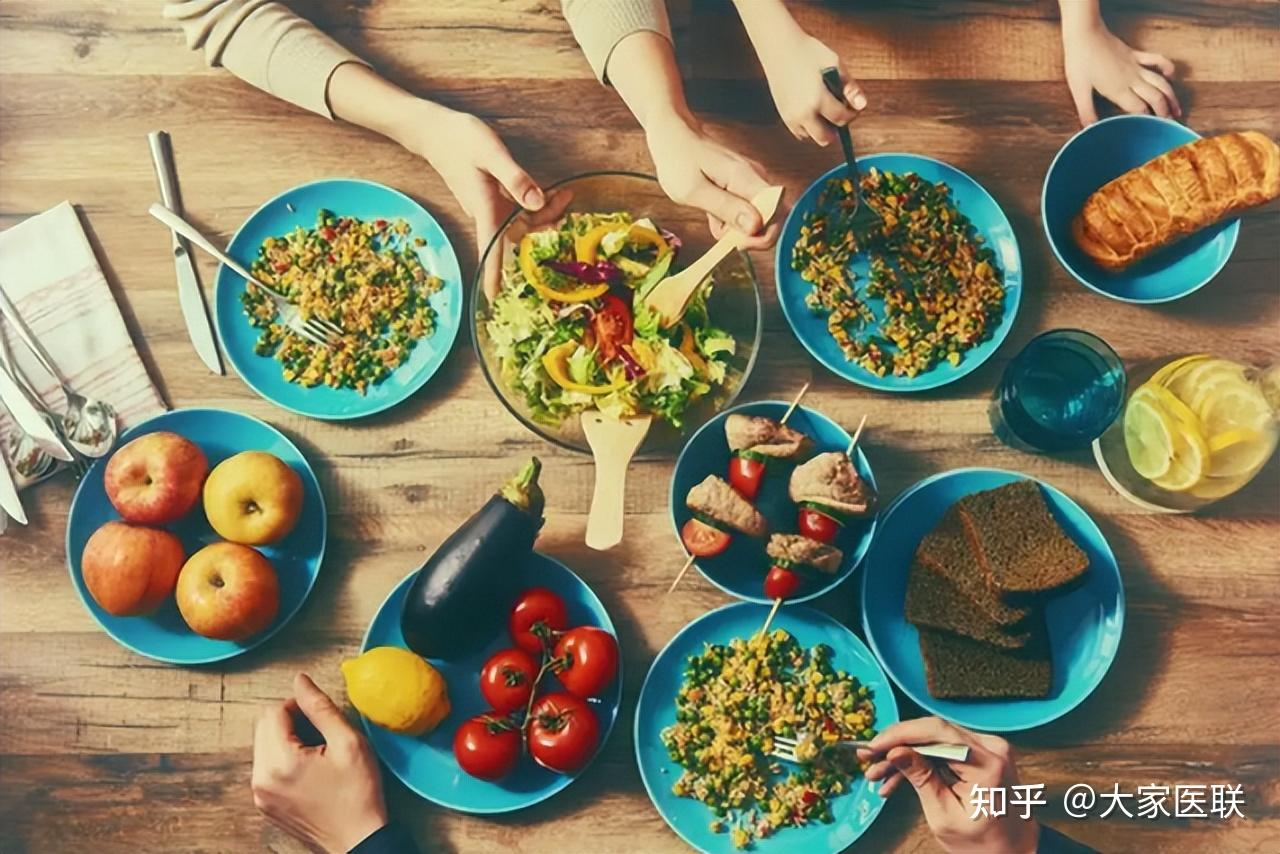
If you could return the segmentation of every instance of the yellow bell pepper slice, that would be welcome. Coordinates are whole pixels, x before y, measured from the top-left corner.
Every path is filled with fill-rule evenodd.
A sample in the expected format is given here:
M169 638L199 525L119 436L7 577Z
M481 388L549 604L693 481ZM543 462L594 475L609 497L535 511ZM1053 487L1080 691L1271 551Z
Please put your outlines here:
M545 300L566 303L585 302L601 296L607 292L609 287L607 283L587 285L570 290L559 290L550 286L543 278L542 269L534 257L534 241L532 235L526 235L520 242L518 261L525 279Z
M557 385L566 390L593 395L607 394L625 386L627 382L624 376L618 375L607 385L591 385L579 383L572 379L569 370L569 359L578 347L578 343L571 340L549 349L542 358L542 363L549 376Z
M575 255L577 260L588 263L596 263L600 245L605 236L619 228L618 224L602 224L591 229L575 239ZM632 244L653 246L657 251L659 257L668 250L668 244L661 234L655 230L639 225L632 225L629 230L627 240Z
M705 360L696 348L696 339L692 329L688 323L682 323L682 339L678 349L689 361L698 376L708 376L708 369Z

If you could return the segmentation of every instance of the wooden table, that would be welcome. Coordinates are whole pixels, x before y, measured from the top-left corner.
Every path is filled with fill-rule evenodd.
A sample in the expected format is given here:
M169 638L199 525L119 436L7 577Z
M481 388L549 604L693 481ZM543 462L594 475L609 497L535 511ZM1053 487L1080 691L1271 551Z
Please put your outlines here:
M544 445L500 409L463 340L430 387L393 413L349 426L305 420L265 404L235 378L213 379L195 357L181 321L166 238L144 212L157 193L144 135L157 127L172 132L183 193L193 219L224 240L265 197L316 177L349 173L401 187L439 215L469 266L475 256L470 226L431 169L390 143L291 108L204 64L161 19L157 1L5 0L0 6L0 226L7 227L66 198L78 203L140 351L172 406L214 405L253 413L286 430L313 460L330 506L330 550L318 586L297 619L265 647L221 667L182 669L157 664L122 649L96 627L68 584L62 542L73 483L61 478L26 496L33 523L0 539L0 851L297 851L299 846L256 815L248 791L252 724L261 705L280 699L300 668L342 698L338 661L354 653L380 601L530 452L546 460L550 518L540 546L582 573L611 610L626 657L624 713L601 757L576 785L538 808L492 820L449 814L390 784L392 811L435 851L670 851L683 847L647 801L633 759L630 709L652 656L684 624L726 598L694 573L671 598L662 595L683 554L667 522L668 461L642 462L631 471L627 542L609 554L594 553L581 544L593 470L588 459ZM1145 515L1109 489L1086 453L1043 457L1009 451L990 435L985 401L1007 359L1041 329L1078 325L1103 336L1129 361L1210 347L1252 361L1275 357L1280 219L1275 206L1246 215L1234 259L1211 286L1177 304L1152 310L1105 300L1077 285L1050 256L1038 221L1039 190L1048 162L1077 125L1061 75L1056 12L1049 0L796 4L805 25L849 58L874 104L856 128L860 151L913 150L949 161L981 180L1011 215L1029 276L1013 336L990 363L950 388L908 399L866 392L817 368L788 331L774 296L771 254L757 257L766 299L766 347L744 399L786 396L812 377L808 402L848 425L869 413L866 445L886 497L931 473L976 463L1025 471L1057 485L1089 508L1117 552L1126 585L1128 622L1116 665L1092 698L1062 721L1016 738L1023 780L1048 784L1047 820L1103 850L1280 851L1280 713L1276 466L1245 492L1195 518ZM407 86L489 119L534 174L547 182L591 168L650 168L642 136L614 94L595 83L552 0L355 0L299 5L326 29ZM1280 137L1280 13L1272 0L1112 0L1106 4L1118 33L1178 60L1178 89L1193 127L1208 133L1252 127ZM794 141L781 126L730 10L718 4L672 4L691 101L716 131L763 162L794 196L839 155ZM1246 821L1113 819L1072 822L1063 816L1060 795L1075 781L1132 791L1143 783L1244 783ZM896 795L857 850L934 850L914 797ZM828 609L856 625L856 584L832 594ZM212 283L214 266L199 258L204 283Z

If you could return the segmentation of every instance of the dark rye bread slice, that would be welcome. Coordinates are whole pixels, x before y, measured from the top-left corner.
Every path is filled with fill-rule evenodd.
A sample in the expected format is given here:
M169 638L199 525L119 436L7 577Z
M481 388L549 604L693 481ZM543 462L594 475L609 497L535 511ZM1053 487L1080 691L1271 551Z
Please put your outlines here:
M1023 648L1031 637L1025 626L1002 626L991 619L943 576L917 561L913 561L909 573L905 604L905 618L918 627L941 629L1006 649Z
M1089 567L1089 558L1065 533L1052 515L1037 484L1029 480L1020 480L995 489L969 495L958 502L959 516L971 547L989 584L1001 595L1020 595L1044 593L1066 587L1081 577Z
M958 591L997 624L1008 626L1024 621L1030 613L1030 608L1006 604L987 582L983 571L973 554L959 517L958 509L953 505L945 514L937 526L923 538L917 549L916 558L930 569L950 581Z
M932 697L942 699L1044 698L1052 691L1052 666L1043 619L1037 616L1031 639L1025 648L1017 650L1000 649L962 636L927 628L919 630L921 652L924 659L928 690Z

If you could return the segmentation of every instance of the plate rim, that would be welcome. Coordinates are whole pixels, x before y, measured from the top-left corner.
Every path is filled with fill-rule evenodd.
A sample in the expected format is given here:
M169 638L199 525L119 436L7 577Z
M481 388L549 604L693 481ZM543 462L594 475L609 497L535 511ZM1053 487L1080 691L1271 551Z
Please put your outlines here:
M224 284L224 277L229 280L234 275L220 262L214 277L213 318L219 345L240 380L262 399L286 411L309 418L325 421L350 421L377 415L405 402L418 393L441 369L453 351L463 318L465 295L463 288L461 267L451 239L441 223L427 208L405 192L373 180L346 176L332 176L303 182L282 191L259 205L237 227L225 248L229 256L236 257L230 250L249 223L271 206L285 201L292 195L321 185L347 183L361 185L399 197L421 212L439 231L457 274L457 309L449 311L452 328L438 364L407 385L398 397L392 397L374 407L353 412L321 413L289 405L270 396L247 376L234 350L226 346L221 314L218 310L222 288L231 288L231 283ZM437 333L441 331L444 324L437 326ZM444 279L446 288L450 286L449 280Z
M1040 196L1040 213L1042 230L1053 255L1061 267L1069 273L1076 281L1095 293L1117 301L1139 305L1159 305L1183 299L1204 287L1217 277L1229 262L1237 247L1241 221L1238 216L1230 219L1222 234L1228 236L1229 244L1221 260L1212 272L1197 284L1188 289L1178 293L1160 297L1128 297L1105 290L1086 280L1063 256L1051 231L1047 211L1047 199L1049 183L1062 155L1080 137L1099 126L1120 120L1154 121L1192 134L1180 146L1205 137L1190 126L1169 118L1144 114L1126 114L1122 113L1105 118L1079 129L1068 138L1056 152L1044 174Z
M1110 670L1118 654L1119 642L1088 688L1073 703L1024 723L979 726L951 715L942 715L935 707L935 700L925 692L923 696L908 688L889 664L883 655L872 631L867 604L867 589L871 572L864 572L860 592L861 624L868 643L886 673L899 690L927 713L945 718L961 725L985 732L1020 732L1036 728L1060 719L1077 708L1095 692ZM906 499L937 482L953 477L972 474L986 474L1007 475L1016 479L1029 480L1072 506L1089 521L1097 535L1109 567L1114 572L1117 584L1116 611L1119 622L1118 638L1122 638L1127 612L1123 577L1109 541L1088 512L1068 494L1043 480L1019 471L991 467L973 466L955 468L924 477L900 493L884 510L886 522ZM887 523L880 531L887 530ZM871 551L876 550L873 542Z
M981 358L965 360L953 375L929 377L939 365L912 378L904 385L888 385L879 377L848 361L834 364L825 359L798 330L796 321L781 294L784 271L791 273L783 252L790 252L783 239L800 209L800 202L812 189L847 167L843 163L835 165L806 186L784 222L774 255L775 289L779 291L778 302L795 339L799 341L811 357L834 375L848 382L878 391L899 394L923 392L947 386L964 378L986 363L1001 347L1016 323L1021 306L1024 275L1023 255L1016 231L1003 207L983 184L964 171L948 162L921 154L899 151L887 151L857 156L858 165L875 166L878 158L903 157L931 163L957 173L969 182L992 203L1009 232L1018 260L1015 283L1011 284L1005 279L1005 311L1008 321L1003 320L989 340L992 349ZM854 369L847 374L843 369Z
M683 842L699 852L706 852L685 835L671 820L660 806L647 776L641 754L640 728L641 724L640 706L646 694L658 662L678 640L697 626L723 612L735 609L764 608L762 604L738 600L725 604L700 614L680 628L653 657L635 700L632 729L633 753L642 783L653 807L666 824ZM875 650L859 638L849 626L827 613L808 605L787 606L812 618L816 617L818 622L827 621L842 630L854 643L854 647L862 650L876 667L889 689L886 696L896 723L901 721L900 711L892 689L895 684ZM849 843L851 845L861 838L882 812L887 801L882 796L863 827ZM876 696L877 713L881 707L881 698Z
M138 431L156 421L168 418L176 414L207 414L228 415L248 420L266 428L287 444L303 461L306 473L319 499L320 547L314 559L315 567L302 596L291 612L273 627L245 641L235 650L198 658L178 658L145 651L119 637L97 615L86 600L82 577L78 581L76 566L71 546L72 520L75 516L88 481L84 477L77 486L68 510L64 544L67 567L72 585L82 605L100 629L119 645L147 658L176 666L193 666L206 665L231 659L251 651L276 635L294 619L310 596L322 569L327 550L328 524L326 499L310 460L290 438L273 425L252 415L232 410L201 406L175 408L155 415L129 428L122 433L111 453L94 461L94 466L106 466L106 461L131 437L136 437Z
M613 706L609 721L591 758L586 764L571 775L561 775L556 783L534 799L520 805L497 808L460 806L424 792L416 785L403 778L379 753L371 731L372 723L357 709L362 728L380 764L402 785L413 794L432 803L458 813L474 815L500 815L522 811L554 797L580 778L593 765L605 748L615 728L624 700L624 663L619 642L618 670L614 684L618 686L618 701ZM591 586L561 560L537 549L532 549L531 554L556 565L570 576L589 593L604 618L605 625L598 627L605 629L617 640L618 634L607 608ZM361 654L368 650L372 628L392 597L420 571L420 567L410 571L392 586L370 619L360 643Z
M680 536L680 527L676 521L677 496L676 491L676 476L694 440L715 423L740 410L764 404L789 407L792 402L767 399L737 403L719 412L693 432L680 450L673 467L668 491L668 516L677 541L688 555ZM864 564L872 548L883 510L877 506L868 530L862 537L861 553L856 558L845 575L806 595L787 600L787 604L794 605L806 603L833 591L849 581ZM738 602L762 605L772 605L773 599L744 596L726 587L704 570L695 558L693 565L701 575L718 589ZM820 417L839 429L847 439L852 437L844 427L821 411L798 403L797 408ZM878 491L870 459L860 445L856 450L868 473L872 488Z

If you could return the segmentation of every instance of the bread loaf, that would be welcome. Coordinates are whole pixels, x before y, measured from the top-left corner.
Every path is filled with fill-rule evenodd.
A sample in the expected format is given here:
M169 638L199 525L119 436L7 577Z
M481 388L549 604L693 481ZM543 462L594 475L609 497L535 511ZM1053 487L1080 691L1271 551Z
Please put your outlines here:
M1280 196L1280 147L1262 133L1247 131L1196 140L1174 149L1114 179L1089 196L1072 224L1073 238L1082 252L1102 268L1119 271L1152 252L1227 217Z

